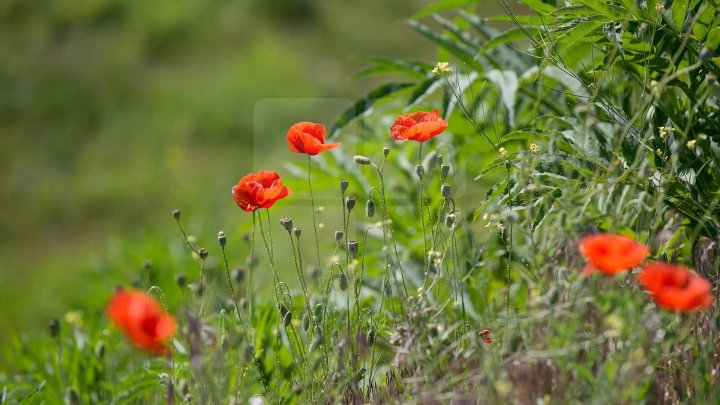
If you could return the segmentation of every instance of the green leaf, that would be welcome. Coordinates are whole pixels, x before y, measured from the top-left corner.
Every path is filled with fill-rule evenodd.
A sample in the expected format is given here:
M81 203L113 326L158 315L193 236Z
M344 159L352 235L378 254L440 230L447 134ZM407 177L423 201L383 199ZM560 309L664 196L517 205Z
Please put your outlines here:
M515 99L517 91L519 87L519 81L517 75L514 71L510 70L501 71L497 70L493 70L486 73L486 77L500 90L501 100L507 111L510 126L514 126L515 116Z
M463 7L468 6L477 2L477 0L439 0L441 1L436 1L426 6L416 13L410 18L414 19L419 19L444 10Z
M364 97L354 103L355 104L343 112L330 129L330 139L336 137L341 129L354 119L369 112L374 104L378 101L390 95L407 88L416 85L413 83L389 83L381 86L373 90Z
M433 67L431 64L423 62L399 60L368 56L363 56L355 58L357 59L375 65L355 74L355 77L367 76L376 74L397 73L403 73L416 78L423 79L427 79L431 74Z
M540 0L519 0L537 12L543 14L548 14L552 13L555 9L555 7L551 5L545 3Z
M440 35L425 25L413 20L408 20L407 24L412 28L438 45L468 65L473 69L484 72L485 68L477 59L478 51L471 48L460 41Z
M426 97L430 95L443 85L441 80L434 79L430 79L423 82L417 85L413 91L406 105L406 109L412 107L422 102Z

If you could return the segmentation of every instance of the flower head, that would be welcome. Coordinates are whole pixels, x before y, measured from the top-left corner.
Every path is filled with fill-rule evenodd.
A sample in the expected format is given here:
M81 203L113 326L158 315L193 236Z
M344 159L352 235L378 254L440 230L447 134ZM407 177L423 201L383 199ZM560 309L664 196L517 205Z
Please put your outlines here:
M247 212L251 212L259 208L269 208L278 200L290 195L289 189L282 184L280 176L277 172L262 170L256 173L251 173L242 178L237 185L232 188L232 193L235 200L239 207Z
M140 291L118 289L106 307L106 312L112 323L122 330L130 342L139 348L158 356L167 354L169 350L168 342L175 331L176 323L175 318L166 313L155 299L149 295Z
M340 143L325 144L326 129L324 125L311 122L300 122L291 126L286 136L289 149L294 152L298 153L302 153L310 155L316 155L323 151L340 147Z
M621 235L607 234L597 234L586 237L580 242L579 249L582 256L589 262L583 272L587 274L600 271L606 274L611 275L624 271L641 264L650 251L645 245L636 242L632 239Z
M449 74L453 72L453 68L450 66L449 62L438 62L434 67L431 72L437 75L442 75Z
M419 142L423 142L443 132L449 124L439 116L439 112L437 109L430 112L417 112L398 116L391 128L391 136L393 140L400 141L413 140Z
M657 305L668 310L689 311L708 308L712 304L713 300L711 285L709 281L684 266L657 262L649 264L643 268L638 277L639 282L655 301Z

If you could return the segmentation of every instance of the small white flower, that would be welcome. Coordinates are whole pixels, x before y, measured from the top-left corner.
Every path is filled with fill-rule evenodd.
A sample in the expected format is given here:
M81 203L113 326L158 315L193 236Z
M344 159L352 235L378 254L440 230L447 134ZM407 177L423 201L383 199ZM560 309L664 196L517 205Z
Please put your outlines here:
M504 147L500 147L498 150L498 151L502 158L506 157L507 153L508 153L506 149Z
M432 72L433 73L437 75L442 75L449 74L453 72L453 69L448 62L438 62L433 69Z

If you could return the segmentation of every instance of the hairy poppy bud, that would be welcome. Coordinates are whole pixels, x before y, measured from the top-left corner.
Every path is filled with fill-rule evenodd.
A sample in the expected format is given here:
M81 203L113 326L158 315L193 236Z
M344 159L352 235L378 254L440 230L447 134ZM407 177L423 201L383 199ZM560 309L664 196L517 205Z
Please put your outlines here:
M355 206L356 200L354 196L348 196L346 199L346 207L348 211L352 211Z
M442 164L440 167L441 176L444 180L449 174L450 168L450 165L448 164Z
M180 218L180 210L176 209L175 208L172 212L173 217L177 220Z
M446 227L451 229L456 225L457 215L456 211L454 210L449 212L448 213L445 218L445 225Z
M316 304L313 310L314 312L314 316L317 323L318 323L322 322L324 314L324 305L321 303L317 303L319 304Z
M370 218L374 216L376 210L375 209L375 205L374 200L370 199L367 199L365 210L366 216Z
M48 326L49 332L51 337L54 338L58 337L60 332L60 324L58 319L54 318L48 322Z
M346 273L339 273L338 278L339 287L341 290L342 291L346 291L348 287L348 280L346 275L344 274Z
M231 273L231 277L236 283L240 283L244 278L246 273L246 270L242 268L234 268Z
M347 244L348 252L354 260L356 256L358 251L358 242L354 240L350 240Z
M285 304L278 304L279 311L282 319L283 323L286 327L290 325L292 321L292 313L289 309Z
M177 285L181 288L185 287L186 281L186 275L183 273L178 273L175 277L175 281Z
M198 256L202 259L203 259L207 258L208 254L208 250L205 248L200 248L198 251Z
M286 231L291 232L291 231L293 227L293 220L290 218L283 218L280 220L280 224L284 227Z
M223 231L220 231L218 234L218 241L221 247L224 247L226 244L226 240L227 242L226 236Z
M302 232L300 228L296 227L293 228L293 233L297 240L300 237Z
M355 163L362 165L369 165L372 163L370 159L367 157L359 155L357 155L353 157Z
M416 165L415 167L415 171L418 177L422 177L424 173L424 169L422 165Z
M342 230L336 230L335 233L335 241L338 243L343 239L344 235L344 231Z
M340 184L340 188L342 192L345 192L347 190L349 183L348 179L341 179Z
M438 153L435 157L436 163L437 165L441 166L443 163L443 155L439 154Z
M446 199L451 197L451 186L448 184L442 184L441 187L441 196Z
M386 158L388 156L390 152L390 148L388 147L384 147L383 150L383 154Z
M302 322L302 329L305 333L306 332L309 330L310 324L310 317L307 313L303 315Z

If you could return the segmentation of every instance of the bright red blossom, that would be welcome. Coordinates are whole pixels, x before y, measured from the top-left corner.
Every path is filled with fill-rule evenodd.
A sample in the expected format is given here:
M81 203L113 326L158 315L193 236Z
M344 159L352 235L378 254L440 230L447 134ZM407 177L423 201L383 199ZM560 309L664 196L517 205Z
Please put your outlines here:
M650 251L646 246L639 243L630 238L620 235L608 234L597 234L583 238L579 246L579 250L582 256L590 263L583 269L583 273L588 274L599 271L608 275L612 275L624 271L641 264Z
M712 305L713 299L711 285L709 281L684 266L657 262L649 264L643 268L638 277L639 282L655 301L657 305L668 310L689 311L708 308Z
M176 322L173 316L167 314L153 297L141 291L130 291L119 289L111 299L106 308L107 317L125 334L129 341L137 347L155 355L165 355L169 353L168 343L176 328Z
M338 143L325 144L326 129L324 125L311 122L300 122L292 125L286 136L289 149L294 152L298 153L302 153L310 155L316 155L326 150L337 148L342 144Z
M269 208L278 200L290 195L289 189L282 184L280 176L277 172L262 170L256 173L251 173L242 178L237 185L232 188L232 193L235 200L239 207L247 212L251 212L259 208Z
M391 138L398 141L415 140L413 141L423 142L443 132L448 127L448 123L440 117L438 109L428 112L417 112L398 116L391 128Z

